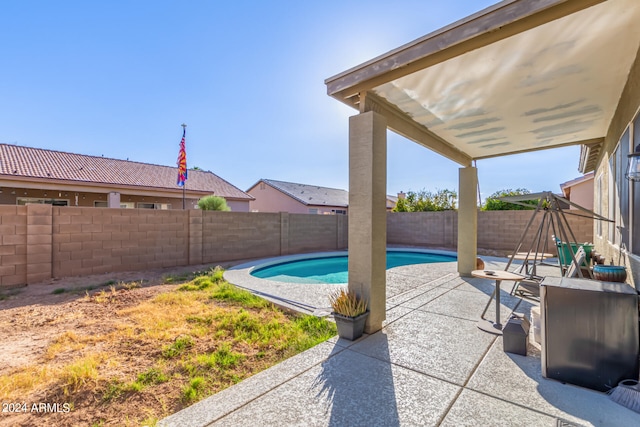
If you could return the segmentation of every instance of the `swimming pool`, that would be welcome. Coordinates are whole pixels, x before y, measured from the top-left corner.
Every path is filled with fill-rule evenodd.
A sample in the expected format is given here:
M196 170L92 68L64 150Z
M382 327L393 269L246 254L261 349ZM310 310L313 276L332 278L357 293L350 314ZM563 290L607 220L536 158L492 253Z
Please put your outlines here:
M332 256L311 256L305 259L301 259L263 266L259 266L250 273L254 277L289 283L318 284L343 284L348 282L348 255ZM428 263L451 262L458 260L455 256L423 251L397 250L387 250L387 269L408 265Z

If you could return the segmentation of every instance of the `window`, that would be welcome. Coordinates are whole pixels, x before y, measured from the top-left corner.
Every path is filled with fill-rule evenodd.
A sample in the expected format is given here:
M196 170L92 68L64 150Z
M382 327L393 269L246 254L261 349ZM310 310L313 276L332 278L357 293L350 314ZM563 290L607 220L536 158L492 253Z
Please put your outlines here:
M338 209L332 209L332 214L342 215L346 215L346 210Z
M637 206L640 202L640 183L629 181L625 176L629 153L633 152L633 147L640 145L640 114L637 114L630 125L621 136L618 144L611 154L609 159L608 178L609 182L608 189L608 200L609 204L608 217L614 220L614 223L609 223L608 239L610 243L618 246L621 252L626 252L640 255L640 217ZM595 190L595 198L599 197L602 183L597 180ZM599 230L599 226L596 222L596 234Z
M629 207L629 180L624 177L627 161L627 154L629 153L630 139L630 132L627 128L620 141L616 154L616 191L619 210L616 217L616 223L617 235L616 243L623 249L629 250L630 246Z
M119 207L122 209L129 208L135 208L135 204L132 202L121 202ZM108 207L108 202L104 201L94 201L94 207Z
M640 182L628 182L630 188L629 189L629 213L631 232L630 242L631 246L630 251L636 255L640 255ZM635 151L633 147L640 145L640 114L634 119L633 126L633 137L629 149L629 153ZM626 164L629 158L625 156L625 165L623 173L626 171Z
M166 210L171 209L171 204L153 203L138 202L137 204L137 208L143 209L147 209Z
M616 155L615 157L615 150L611 155L609 159L608 180L608 218L615 221L616 210L616 206L617 200L615 192L615 169L616 165L615 163ZM609 222L608 233L608 241L613 244L615 243L615 222Z
M595 182L595 191L594 210L596 214L603 215L602 208L602 188L603 174L601 173L597 178ZM602 225L603 221L595 219L595 231L597 236L602 237Z
M16 200L17 205L26 205L27 203L34 204L49 204L55 206L69 206L69 200L65 199L50 199L38 198L20 197Z
M310 208L308 211L309 214L318 214L318 209L316 208Z

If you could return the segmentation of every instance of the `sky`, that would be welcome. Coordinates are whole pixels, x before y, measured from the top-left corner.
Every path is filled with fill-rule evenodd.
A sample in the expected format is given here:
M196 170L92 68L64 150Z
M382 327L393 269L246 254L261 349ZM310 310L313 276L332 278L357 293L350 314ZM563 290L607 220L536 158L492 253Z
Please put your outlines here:
M187 166L211 171L244 191L263 178L348 189L348 118L358 112L327 95L324 80L498 2L493 0L424 0L391 2L380 0L266 1L170 0L48 1L3 1L0 19L0 143L11 144L171 166L175 166L182 132L181 123L186 123ZM577 146L477 161L479 185L482 198L502 189L524 188L532 192L549 190L560 193L560 184L580 176L578 171L579 151ZM427 190L457 190L459 165L389 131L387 193Z

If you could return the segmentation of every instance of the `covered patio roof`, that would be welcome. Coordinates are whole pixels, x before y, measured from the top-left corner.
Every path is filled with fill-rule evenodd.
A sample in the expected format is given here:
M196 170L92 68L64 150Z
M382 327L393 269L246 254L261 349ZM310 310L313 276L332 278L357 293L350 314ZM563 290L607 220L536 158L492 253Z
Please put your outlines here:
M636 0L506 0L326 80L329 95L363 112L374 111L384 116L390 129L464 166L470 166L473 160L564 146L583 144L582 168L585 172L593 168L640 45L640 3Z

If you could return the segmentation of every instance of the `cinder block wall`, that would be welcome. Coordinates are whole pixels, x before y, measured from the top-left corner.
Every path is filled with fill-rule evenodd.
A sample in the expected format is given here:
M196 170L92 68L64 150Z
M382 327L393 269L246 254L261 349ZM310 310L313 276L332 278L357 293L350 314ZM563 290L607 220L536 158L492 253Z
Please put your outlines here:
M12 206L0 205L0 287L8 288L25 284L27 279L27 210L26 206Z
M202 245L203 263L212 263L222 261L236 260L274 256L280 255L281 237L281 215L277 213L260 213L226 212L203 211L203 228Z
M128 271L266 257L306 252L346 249L348 244L348 217L341 215L316 215L277 213L214 212L189 210L158 211L154 210L66 207L53 207L49 205L28 205L24 206L0 206L0 287L18 286L59 277L78 276L117 271ZM390 213L387 217L387 243L456 249L457 239L457 212L423 212L419 213ZM513 250L531 216L531 211L479 212L478 244L480 248L509 252ZM567 216L578 242L591 242L593 238L593 221L587 218ZM539 223L541 214L532 227L532 234ZM556 252L551 245L546 251Z
M188 265L188 242L189 224L188 211L159 211L134 209L84 208L70 207L54 207L52 214L53 219L52 272L53 277L79 276L117 271L139 270L184 265Z
M388 243L450 248L455 250L457 243L457 211L441 212L388 213ZM527 224L533 215L533 211L479 211L478 216L478 248L500 251L507 253L514 250ZM565 215L578 242L593 242L593 219L571 215ZM530 248L543 216L540 212L535 218L524 241L522 251ZM545 227L544 236L548 236L546 252L558 253L551 239L552 231L547 232Z
M389 213L387 217L387 242L391 244L400 244L450 248L455 248L457 243L457 212L453 211L444 211L442 212Z
M478 227L479 231L478 242L478 247L500 250L513 250L517 244L524 229L532 216L533 211L481 211L478 215ZM571 215L565 216L577 241L581 243L588 242L593 243L593 219ZM523 249L530 248L533 240L543 218L543 213L538 213L535 217L524 240ZM547 246L544 251L557 254L557 249L550 236L554 233L552 228L548 229L545 225L542 240L547 236ZM556 227L556 236L561 234Z
M289 214L289 228L288 232L289 238L289 253L299 253L324 250L336 250L346 248L346 236L348 233L343 232L342 238L338 238L338 230L344 230L344 224L339 224L344 215L323 215Z

